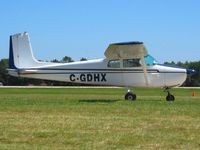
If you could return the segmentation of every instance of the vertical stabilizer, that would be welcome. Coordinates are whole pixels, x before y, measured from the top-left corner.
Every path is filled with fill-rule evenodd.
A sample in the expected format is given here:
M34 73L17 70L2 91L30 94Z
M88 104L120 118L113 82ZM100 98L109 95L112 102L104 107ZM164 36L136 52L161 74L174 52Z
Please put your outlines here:
M10 44L9 61L9 65L10 69L15 69L26 68L37 67L43 65L48 63L46 63L37 61L33 55L30 41L29 36L27 32L22 33L18 34L17 34L10 36Z

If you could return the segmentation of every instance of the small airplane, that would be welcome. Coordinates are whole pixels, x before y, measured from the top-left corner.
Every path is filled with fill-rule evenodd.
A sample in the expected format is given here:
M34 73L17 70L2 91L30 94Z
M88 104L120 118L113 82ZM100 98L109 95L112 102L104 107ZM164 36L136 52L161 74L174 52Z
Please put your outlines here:
M127 92L125 95L125 100L136 100L136 94L131 91L129 87L160 87L164 88L167 93L166 100L169 101L174 101L175 99L174 95L171 94L169 90L171 87L180 86L186 80L187 74L194 74L195 70L169 66L163 64L159 64L153 57L149 55L143 43L144 42L134 42L114 43L109 45L105 52L105 57L107 58L92 60L75 62L67 63L61 63L43 62L36 60L32 53L32 49L28 33L24 32L10 36L9 64L9 68L8 71L10 75L18 77L52 80L95 85L118 86L127 87Z

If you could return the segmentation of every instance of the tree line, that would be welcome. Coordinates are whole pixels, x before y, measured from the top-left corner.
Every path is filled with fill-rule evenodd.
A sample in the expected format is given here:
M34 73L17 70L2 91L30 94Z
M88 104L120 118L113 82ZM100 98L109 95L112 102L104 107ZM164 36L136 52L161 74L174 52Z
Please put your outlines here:
M63 86L74 85L74 83L61 82L55 81L44 80L36 79L32 79L19 77L15 77L8 75L8 71L5 69L9 68L9 60L7 59L1 59L0 62L0 82L4 85L44 85L48 85ZM169 62L165 62L165 64L173 66L178 66L189 69L193 69L196 70L196 74L194 75L188 75L186 80L184 84L181 86L200 86L200 61L189 62L187 61L183 63L184 62L178 62L176 63L173 61ZM50 62L64 63L71 62L75 61L71 58L72 57L66 56L59 60L55 59ZM80 61L85 61L88 59L84 58L81 58ZM77 85L76 83L75 85Z
M196 87L200 86L200 61L192 61L194 62L190 61L192 62L187 61L183 63L184 62L180 62L180 61L176 63L173 61L169 62L165 62L165 64L172 66L177 66L182 67L188 69L193 69L197 72L193 75L188 75L186 80L182 86L195 87Z

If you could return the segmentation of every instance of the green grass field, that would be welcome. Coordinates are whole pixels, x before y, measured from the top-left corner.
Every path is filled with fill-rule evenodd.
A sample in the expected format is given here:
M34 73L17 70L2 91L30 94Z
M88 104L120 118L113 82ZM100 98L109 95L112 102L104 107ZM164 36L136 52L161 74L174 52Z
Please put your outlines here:
M125 89L46 89L8 89L0 88L0 149L86 149L84 150L93 149L200 149L200 90L194 90L197 96L191 97L193 89L173 89L172 92L176 97L176 102L169 102L165 101L165 93L160 89L134 89L137 94L137 100L133 102L124 100Z

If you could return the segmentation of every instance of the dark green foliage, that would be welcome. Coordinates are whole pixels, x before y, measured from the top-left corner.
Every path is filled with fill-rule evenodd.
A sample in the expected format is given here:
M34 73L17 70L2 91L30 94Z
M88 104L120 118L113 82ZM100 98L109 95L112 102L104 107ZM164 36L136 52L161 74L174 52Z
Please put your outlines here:
M67 56L63 57L63 58L61 62L67 63L70 62L74 62L74 61L71 57Z
M8 78L6 69L8 68L8 59L2 59L0 62L0 82L3 82L1 83L6 84L8 82Z
M165 62L165 64L166 64L174 66L178 66L189 69L193 69L197 72L196 73L195 75L188 75L186 80L184 84L182 85L185 86L200 86L200 61L190 62L186 61L185 63L179 62L176 63L172 61L173 62Z
M82 61L87 61L87 59L83 57L79 60Z
M59 63L59 60L55 59L54 58L51 62Z

